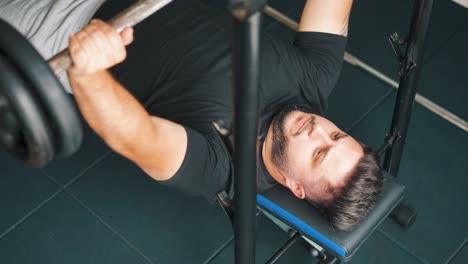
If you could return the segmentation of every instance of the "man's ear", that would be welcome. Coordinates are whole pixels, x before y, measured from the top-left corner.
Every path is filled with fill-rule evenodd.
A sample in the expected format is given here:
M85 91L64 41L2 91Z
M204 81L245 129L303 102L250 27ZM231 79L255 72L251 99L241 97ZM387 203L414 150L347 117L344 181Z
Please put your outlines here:
M286 183L288 187L293 193L295 196L301 199L304 199L305 197L305 191L303 185L299 182L295 180L291 179L286 179Z

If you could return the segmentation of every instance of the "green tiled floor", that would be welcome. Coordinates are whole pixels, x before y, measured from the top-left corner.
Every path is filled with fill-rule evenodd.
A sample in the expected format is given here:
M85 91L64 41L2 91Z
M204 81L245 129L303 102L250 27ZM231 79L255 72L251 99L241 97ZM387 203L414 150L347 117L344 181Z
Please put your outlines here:
M348 50L362 59L367 63L397 80L397 74L398 64L397 59L392 50L387 39L388 34L398 32L401 37L405 37L409 30L410 20L412 13L412 1L404 0L395 0L391 1L381 0L359 0L354 2L350 19L349 40ZM428 60L429 58L440 49L444 47L445 42L453 36L468 19L468 11L449 0L434 0L432 18L427 41L426 56Z
M420 93L463 118L468 120L468 108L466 103L468 96L468 80L466 76L466 63L468 56L466 49L468 42L468 10L448 0L435 0L433 6L430 27L427 36L423 77ZM390 1L380 0L363 0L355 2L350 20L348 51L364 61L371 66L384 73L395 80L399 78L397 74L398 66L398 61L392 50L386 36L390 33L397 32L404 38L409 30L409 23L411 15L411 1L403 0Z
M77 153L74 154L66 159L56 159L43 169L45 173L52 177L62 185L66 185L68 182L82 173L95 162L99 161L104 155L110 151L103 141L91 130L84 120L81 121L83 128L83 136L85 139Z
M372 264L376 263L383 264L394 264L401 263L410 264L423 263L423 261L416 256L404 249L403 249L391 240L389 240L387 236L379 231L375 231L371 236L363 245L349 263L354 264Z
M370 111L378 105L378 103L386 98L393 92L391 88L372 78L362 73L360 70L345 63L343 66L342 74L335 89L329 98L329 108L325 115L342 129L346 131L350 129Z
M261 215L258 220L256 240L256 263L265 263L288 239L288 235L265 216ZM291 249L277 262L284 264L288 263L303 264L309 263L310 264L318 262L315 259L308 255L308 248L305 243L298 242L291 247ZM234 245L232 241L225 249L210 262L212 264L227 264L234 263Z
M421 93L459 116L465 120L468 120L468 80L467 69L468 53L467 49L468 45L468 20L461 29L449 40L445 44L444 48L442 49L432 57L430 63L426 64L422 76ZM466 16L468 19L468 10L466 10Z
M29 263L66 264L101 263L151 263L128 244L104 226L101 222L65 193L61 193L14 230L0 240L0 257L2 263Z
M432 263L441 263L447 260L453 252L465 239L468 233L468 212L459 208L466 208L468 179L465 174L468 170L466 146L468 145L468 138L466 133L417 105L414 112L400 171L400 182L407 186L406 200L412 205L416 207L418 212L418 219L413 227L407 231L403 231L391 221L387 221L382 227L383 231L400 242L418 255ZM394 95L387 100L352 131L353 135L363 139L373 145L383 141L381 136L385 131L385 126L393 108Z
M143 252L152 260L159 263L183 263L188 260L198 263L203 261L231 235L231 229L226 217L219 207L211 205L202 199L190 197L179 193L162 186L147 176L133 164L117 155L113 154L89 171L67 189L103 219L107 223L120 233Z
M189 197L167 189L153 181L132 164L115 154L109 154L109 148L85 125L85 141L79 152L69 159L56 161L41 171L23 167L0 151L0 264L32 263L206 263L234 263L232 242L220 250L232 236L230 224L219 208L201 199ZM391 220L386 220L361 247L351 262L363 264L386 263L437 263L460 264L468 263L468 193L468 151L468 135L420 106L416 105L403 158L399 181L407 186L406 200L418 210L418 220L411 229L404 231ZM467 69L468 11L447 0L435 0L421 91L426 96L466 119L468 118ZM380 146L389 126L395 93L392 89L357 69L345 64L340 81L330 99L327 116L362 141L371 146ZM395 78L397 65L385 36L392 31L406 32L410 11L410 1L356 0L353 8L348 49L366 62ZM263 264L287 238L287 234L263 216L257 228L257 261ZM278 263L315 263L303 245L297 243ZM278 0L272 0L270 4L298 20L304 0L294 2ZM292 40L294 33L267 18L264 27L270 32L286 40ZM219 250L219 255L209 258Z
M465 241L464 245L461 249L455 256L454 254L454 259L449 263L454 264L465 264L468 259L468 239L466 240Z
M0 239L24 217L37 208L52 195L60 189L43 174L39 171L25 167L1 150L0 153L0 166L1 170L0 175Z

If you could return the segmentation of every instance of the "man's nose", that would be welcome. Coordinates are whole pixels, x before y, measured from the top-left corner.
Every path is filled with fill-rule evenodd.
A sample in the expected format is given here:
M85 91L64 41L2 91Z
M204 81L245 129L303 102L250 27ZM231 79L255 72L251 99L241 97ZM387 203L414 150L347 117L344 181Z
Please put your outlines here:
M320 124L317 124L317 123L313 125L310 134L309 132L309 137L314 140L320 140L325 142L323 143L331 144L335 143L334 142L330 136L328 130Z

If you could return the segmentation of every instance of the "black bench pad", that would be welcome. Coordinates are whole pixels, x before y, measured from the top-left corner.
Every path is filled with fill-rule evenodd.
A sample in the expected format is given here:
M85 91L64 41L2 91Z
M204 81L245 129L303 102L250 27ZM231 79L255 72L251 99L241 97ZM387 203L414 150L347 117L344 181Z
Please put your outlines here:
M344 232L333 229L321 212L320 209L305 200L298 199L286 188L280 185L272 188L261 194L257 194L257 204L263 209L284 222L292 228L298 231L304 236L313 241L341 260L345 261L349 260L352 256L373 231L388 215L398 204L404 196L405 187L399 184L395 181L394 177L386 175L385 179L383 195L377 203L374 209L370 211L367 217L351 231Z

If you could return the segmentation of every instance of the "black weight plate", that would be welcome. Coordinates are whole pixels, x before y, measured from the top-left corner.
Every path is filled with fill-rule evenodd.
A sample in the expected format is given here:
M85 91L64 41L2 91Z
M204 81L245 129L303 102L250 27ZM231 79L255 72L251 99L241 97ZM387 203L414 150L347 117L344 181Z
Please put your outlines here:
M9 104L5 96L0 93L0 145L8 149L22 149L16 147L22 139L23 135L21 132L21 128L16 117L9 107Z
M47 120L39 105L37 103L33 95L27 87L21 76L15 68L4 55L0 53L0 96L3 100L2 105L2 114L5 119L0 120L2 130L0 134L12 140L4 146L8 152L26 164L33 166L43 166L54 158L54 147L50 132L47 125Z
M54 74L49 67L48 64L27 40L8 23L0 18L0 30L1 34L0 45L0 51L14 64L25 81L25 83L31 87L30 91L37 97L36 100L47 117L52 127L56 156L63 157L73 154L79 147L82 141L82 130L78 113L75 106Z

